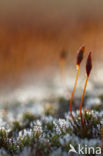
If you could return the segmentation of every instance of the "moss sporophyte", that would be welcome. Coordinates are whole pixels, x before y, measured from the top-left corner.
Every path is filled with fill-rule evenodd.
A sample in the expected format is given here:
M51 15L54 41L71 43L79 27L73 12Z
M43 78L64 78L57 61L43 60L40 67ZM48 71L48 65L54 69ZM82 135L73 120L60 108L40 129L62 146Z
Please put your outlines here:
M92 61L91 56L91 52L90 52L87 59L86 66L86 71L87 75L85 83L83 92L80 106L80 113L82 125L84 125L84 122L82 114L82 109L83 101L86 89L88 80L89 78L92 67Z
M72 108L73 98L76 88L78 80L79 75L80 65L83 59L84 49L85 51L85 46L82 46L79 51L77 55L76 69L77 69L76 77L72 93L70 100L70 114L72 119L74 120L74 117L72 113ZM92 67L92 65L91 52L90 52L87 59L86 66L86 73L87 75L83 91L80 105L80 110L81 122L83 126L84 124L84 122L82 114L82 107L85 93L88 81Z
M76 77L75 81L74 86L70 100L70 111L71 117L74 121L74 118L72 112L72 106L73 98L76 88L79 75L80 65L83 59L83 55L85 50L85 46L82 46L78 52L77 55L76 69L77 69Z

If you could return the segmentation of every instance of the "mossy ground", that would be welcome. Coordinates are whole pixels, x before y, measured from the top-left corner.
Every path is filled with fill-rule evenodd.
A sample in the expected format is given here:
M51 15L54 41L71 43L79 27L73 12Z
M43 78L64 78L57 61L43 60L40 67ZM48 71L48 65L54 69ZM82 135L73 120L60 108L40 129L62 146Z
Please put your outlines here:
M58 111L58 117L55 112L56 110L52 108L54 107L49 105L45 110L44 114L38 115L28 112L22 113L22 117L18 118L13 121L9 122L7 122L5 118L1 118L0 125L1 123L0 132L0 156L19 156L17 155L24 156L66 156L71 155L68 152L70 148L70 144L72 144L77 150L77 147L78 143L84 146L85 144L89 146L101 146L102 130L102 128L103 112L97 109L91 109L91 108L84 110L83 114L84 122L84 127L81 123L81 120L79 110L73 112L74 116L74 122L71 118L69 112L67 114L65 108L68 107L68 101L62 98L59 98L58 102L59 100L60 107L63 107L63 111L61 116L61 112L62 108ZM64 103L65 109L63 106ZM97 108L96 106L93 108Z

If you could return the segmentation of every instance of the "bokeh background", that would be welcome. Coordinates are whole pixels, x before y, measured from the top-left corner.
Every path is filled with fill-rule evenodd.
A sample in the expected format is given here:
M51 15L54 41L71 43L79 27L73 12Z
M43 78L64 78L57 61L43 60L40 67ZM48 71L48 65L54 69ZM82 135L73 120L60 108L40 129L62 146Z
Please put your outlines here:
M86 46L85 56L81 68L80 81L78 85L79 87L83 88L84 83L86 75L85 74L85 64L87 56L89 51L92 51L93 64L93 68L90 79L89 83L91 89L94 86L102 88L103 80L102 76L103 76L103 36L103 0L51 0L10 0L0 1L0 2L0 94L3 98L3 95L10 94L10 92L13 97L13 93L17 91L21 96L21 91L24 92L29 91L34 95L35 93L40 96L44 92L44 88L48 87L50 89L56 86L60 86L61 84L59 76L59 57L62 50L67 51L67 86L69 89L73 87L76 72L75 67L76 57L77 51L82 45Z

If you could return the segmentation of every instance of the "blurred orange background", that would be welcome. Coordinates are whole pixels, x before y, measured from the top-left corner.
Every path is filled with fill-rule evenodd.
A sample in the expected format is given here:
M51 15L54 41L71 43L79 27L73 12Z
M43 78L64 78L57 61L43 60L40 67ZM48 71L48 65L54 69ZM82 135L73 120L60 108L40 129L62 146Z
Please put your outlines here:
M85 45L86 47L85 58L81 68L85 69L84 68L88 52L92 50L93 65L92 78L95 82L95 76L99 70L101 75L98 75L98 83L100 78L101 82L103 59L103 22L103 0L77 0L79 1L74 0L70 1L71 0L25 0L17 1L19 0L11 0L7 1L0 1L0 87L1 91L5 91L9 89L14 89L23 85L31 84L36 85L45 81L52 81L58 71L58 64L60 52L65 49L68 53L67 57L68 71L72 72L68 76L75 76L75 70L76 54L81 45Z

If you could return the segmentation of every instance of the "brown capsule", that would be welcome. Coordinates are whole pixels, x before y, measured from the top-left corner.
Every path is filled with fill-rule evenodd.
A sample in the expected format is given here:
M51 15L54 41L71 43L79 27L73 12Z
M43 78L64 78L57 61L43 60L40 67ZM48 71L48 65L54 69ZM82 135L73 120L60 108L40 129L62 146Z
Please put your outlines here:
M89 77L92 67L92 61L91 56L91 52L90 52L87 59L86 66L86 72L88 77Z
M67 54L66 51L62 51L60 55L61 60L62 59L66 59Z
M81 65L80 64L83 59L83 56L85 48L85 46L82 46L79 51L77 55L77 65Z

